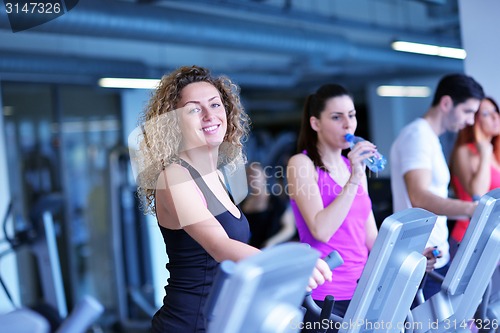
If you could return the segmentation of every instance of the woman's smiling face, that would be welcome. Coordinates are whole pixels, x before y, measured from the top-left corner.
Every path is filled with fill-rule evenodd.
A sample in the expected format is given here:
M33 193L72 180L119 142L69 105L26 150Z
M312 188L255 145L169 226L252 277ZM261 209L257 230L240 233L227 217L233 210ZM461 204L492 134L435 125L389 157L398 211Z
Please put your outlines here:
M181 90L181 98L177 105L179 115L181 130L183 136L182 141L183 150L186 150L206 145L215 147L220 145L223 141L227 130L227 120L226 111L222 102L219 91L211 84L206 82L195 82L188 85Z

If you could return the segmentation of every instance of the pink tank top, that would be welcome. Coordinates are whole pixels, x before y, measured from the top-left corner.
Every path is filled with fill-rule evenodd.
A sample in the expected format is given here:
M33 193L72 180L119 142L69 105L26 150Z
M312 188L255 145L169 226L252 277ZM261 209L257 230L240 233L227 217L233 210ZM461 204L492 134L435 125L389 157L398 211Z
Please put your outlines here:
M327 282L321 286L313 290L312 295L313 299L323 301L326 295L333 295L336 300L350 300L352 297L367 260L368 254L368 250L365 243L366 237L366 232L365 228L367 219L372 209L372 204L368 194L362 186L358 186L357 193L348 214L340 227L334 234L327 243L322 242L315 239L310 232L303 217L302 216L295 201L291 199L291 206L293 210L299 235L300 241L310 245L321 253L321 257L328 255L331 251L336 250L344 260L344 264L334 270L332 282ZM343 191L343 187L339 185L330 177L329 173L317 167L318 177L318 183L324 207L328 206ZM344 157L343 158L350 171L350 164L348 159Z
M452 230L451 237L458 242L461 242L464 236L470 221L471 220L457 220ZM457 198L463 200L468 201L472 201L472 199L458 179L455 175L452 175L451 181L456 193ZM490 190L500 187L500 171L492 166L490 167L491 177L491 181L489 189ZM477 150L474 144L467 144L468 148L474 153L477 154Z

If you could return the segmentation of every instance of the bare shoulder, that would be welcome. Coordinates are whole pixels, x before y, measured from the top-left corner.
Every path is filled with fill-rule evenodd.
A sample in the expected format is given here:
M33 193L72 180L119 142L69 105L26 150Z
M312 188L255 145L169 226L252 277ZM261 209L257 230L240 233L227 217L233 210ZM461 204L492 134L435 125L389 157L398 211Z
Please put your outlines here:
M182 224L180 218L179 211L185 208L181 208L180 202L191 202L195 205L199 200L199 195L194 181L186 168L176 164L168 165L160 174L156 186L156 212L159 223L164 227L170 229L180 229Z
M171 183L182 182L190 180L192 180L192 178L188 170L184 167L178 164L174 163L166 167L162 173L163 173L165 178L166 176L168 180Z
M314 165L311 159L305 154L300 153L294 155L289 159L288 164L289 168L291 166L295 166L295 167L299 166L310 167L314 167Z
M461 156L473 156L477 154L474 154L470 147L466 145L462 145L457 148L457 153Z
M477 159L478 162L479 160L479 155L471 150L467 145L460 145L456 150L456 152L452 161L452 164L457 165L457 164L461 165L462 164L467 165L471 163L475 163Z
M464 170L469 170L471 171L476 170L479 165L480 161L480 155L474 152L467 145L463 145L458 147L454 158L451 162L452 166L455 171Z
M303 154L296 154L290 158L287 167L287 176L289 180L296 179L303 179L307 178L312 180L316 178L316 170L313 162L307 155Z

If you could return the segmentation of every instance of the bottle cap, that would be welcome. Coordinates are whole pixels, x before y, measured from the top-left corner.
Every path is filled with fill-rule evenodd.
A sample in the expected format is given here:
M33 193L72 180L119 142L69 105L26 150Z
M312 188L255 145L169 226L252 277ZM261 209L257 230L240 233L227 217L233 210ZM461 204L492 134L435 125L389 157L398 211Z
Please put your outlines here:
M354 135L350 133L347 133L345 136L345 140L348 142L352 142L354 139Z

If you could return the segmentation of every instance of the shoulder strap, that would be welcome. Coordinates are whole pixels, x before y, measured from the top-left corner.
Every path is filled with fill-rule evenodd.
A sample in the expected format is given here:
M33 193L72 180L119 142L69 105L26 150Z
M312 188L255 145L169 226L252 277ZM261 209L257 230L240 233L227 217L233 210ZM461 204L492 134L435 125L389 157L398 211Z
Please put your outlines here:
M184 160L180 159L180 165L186 168L204 196L207 203L207 206L210 212L212 212L215 216L226 210L224 206L220 202L210 189L203 179L199 172L192 166Z
M227 178L226 168L222 168L221 172L223 176L224 180L224 182L219 178L220 181L227 193L233 203L233 204L237 205L236 204L234 200L229 182L227 180L228 176Z

